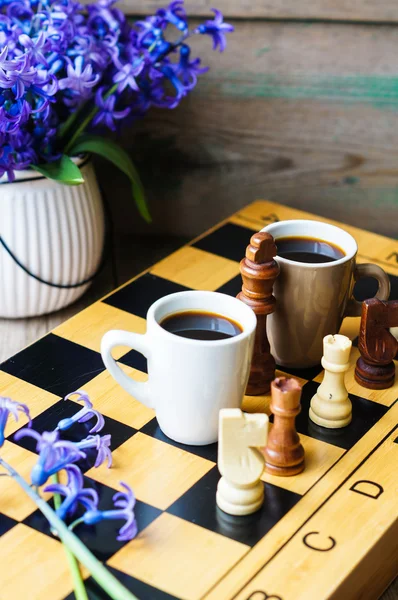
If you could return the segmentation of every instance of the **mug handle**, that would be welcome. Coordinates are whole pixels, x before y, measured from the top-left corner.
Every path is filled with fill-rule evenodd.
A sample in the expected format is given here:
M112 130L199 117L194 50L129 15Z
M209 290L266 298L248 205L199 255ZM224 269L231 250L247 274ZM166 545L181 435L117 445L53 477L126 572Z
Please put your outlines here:
M154 408L149 393L149 383L136 381L128 376L119 366L111 354L113 347L120 345L131 347L148 358L150 352L148 344L148 334L140 334L119 330L112 330L105 333L101 341L101 353L104 364L117 383L140 402L149 408Z
M371 277L377 280L379 285L375 297L383 301L387 301L390 294L390 288L391 286L389 277L385 271L378 265L370 263L366 263L364 264L356 264L354 272L354 278L356 282L363 277ZM362 310L362 302L352 297L348 302L344 316L356 317L361 316Z

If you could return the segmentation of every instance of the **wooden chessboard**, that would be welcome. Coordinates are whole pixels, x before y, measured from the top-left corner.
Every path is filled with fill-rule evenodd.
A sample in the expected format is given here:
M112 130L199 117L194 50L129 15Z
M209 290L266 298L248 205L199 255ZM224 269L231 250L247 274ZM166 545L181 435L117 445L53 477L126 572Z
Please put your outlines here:
M308 421L309 402L322 378L322 366L290 372L303 383L302 410L296 424L306 451L306 471L290 479L264 475L265 503L259 513L246 517L231 517L218 510L214 499L219 476L216 463L216 444L205 447L190 447L173 442L160 432L154 413L127 395L106 372L99 353L101 336L109 329L124 329L144 333L146 309L157 299L169 293L189 289L217 290L235 296L240 288L239 264L252 233L274 220L314 216L269 202L256 202L162 261L121 288L86 309L0 366L0 394L29 404L37 431L50 430L61 419L79 410L75 402L62 400L67 393L83 387L106 418L105 432L113 434L114 466L111 470L84 465L86 481L99 492L102 507L108 506L120 479L130 484L137 495L138 538L126 543L115 541L118 522L103 522L94 527L82 526L76 530L86 544L140 600L271 600L375 599L398 572L398 509L397 492L398 470L398 383L386 391L367 390L355 383L353 372L358 350L352 350L352 367L346 379L353 406L353 422L343 430L325 430ZM0 478L0 530L1 600L64 600L73 598L71 581L61 543L52 536L43 517L10 479ZM392 297L398 299L398 242L345 225L359 244L358 262L377 262L391 275ZM23 424L9 424L3 455L27 477L36 457L29 437L17 442L12 435ZM114 353L125 372L141 381L147 377L146 359L134 351L120 346ZM269 396L245 397L243 408L249 412L268 411ZM374 294L374 281L364 279L356 287L359 300ZM355 340L360 320L353 318L344 321L341 331ZM88 577L91 600L107 598Z

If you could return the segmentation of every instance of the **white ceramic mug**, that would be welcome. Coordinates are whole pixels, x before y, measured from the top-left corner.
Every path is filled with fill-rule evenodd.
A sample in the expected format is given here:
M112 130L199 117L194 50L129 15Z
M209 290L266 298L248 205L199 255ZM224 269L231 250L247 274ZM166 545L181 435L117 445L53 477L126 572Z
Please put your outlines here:
M309 367L320 363L323 351L323 338L329 334L337 334L345 316L361 316L362 303L353 298L354 282L363 277L374 277L379 283L376 297L382 300L387 300L390 292L390 279L380 266L373 264L356 264L357 244L354 238L347 232L340 228L330 224L311 220L287 220L270 224L261 231L268 231L273 237L278 248L278 238L299 236L316 238L336 245L343 250L345 256L332 262L318 263L307 263L295 261L277 255L276 259L280 267L280 273L275 282L273 291L276 301L275 311L267 319L267 331L272 353L278 365L298 368Z
M101 354L106 367L117 382L129 393L148 407L155 409L159 425L164 433L177 442L193 445L205 445L217 441L219 410L223 408L240 408L249 375L256 325L256 318L253 310L237 299L220 293L204 291L188 291L168 295L155 302L149 309L147 315L147 332L143 335L131 332L114 330L105 333L101 345ZM169 332L160 325L165 317L173 314L193 310L216 313L238 322L242 329L242 333L227 339L208 341L184 338ZM119 345L128 346L143 354L148 360L148 381L144 383L135 381L123 372L111 355L112 348Z

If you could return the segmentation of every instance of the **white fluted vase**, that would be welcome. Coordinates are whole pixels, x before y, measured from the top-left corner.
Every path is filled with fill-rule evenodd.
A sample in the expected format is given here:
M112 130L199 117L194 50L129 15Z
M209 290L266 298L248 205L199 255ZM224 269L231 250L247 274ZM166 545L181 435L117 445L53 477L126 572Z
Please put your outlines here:
M63 185L50 180L31 170L16 172L16 180L10 183L0 180L0 234L5 243L21 264L44 281L62 285L71 285L84 281L94 274L99 266L103 252L105 229L103 205L92 162L77 161L84 177L84 183L77 186ZM89 286L90 282L78 287L64 288L54 287L41 282L26 273L11 257L4 247L0 244L0 317L15 318L43 315L67 306L81 296Z

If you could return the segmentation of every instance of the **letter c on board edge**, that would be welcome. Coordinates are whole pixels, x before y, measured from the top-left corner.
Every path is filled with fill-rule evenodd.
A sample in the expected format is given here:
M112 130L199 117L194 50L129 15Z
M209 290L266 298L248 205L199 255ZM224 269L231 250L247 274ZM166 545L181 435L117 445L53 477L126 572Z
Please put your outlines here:
M306 534L303 538L303 543L308 547L311 549L322 552L327 552L333 549L336 545L336 540L330 536L326 538L330 540L330 546L325 548L321 548L314 546L313 546L307 541L309 537L315 535L319 535L319 532L314 531Z
M383 487L377 483L367 480L358 480L350 487L350 491L356 492L357 493L368 497L374 499L378 499L379 497L384 491ZM356 489L357 484L367 484L370 486L374 486L377 490L376 495L373 495L370 490L366 491L360 489Z

